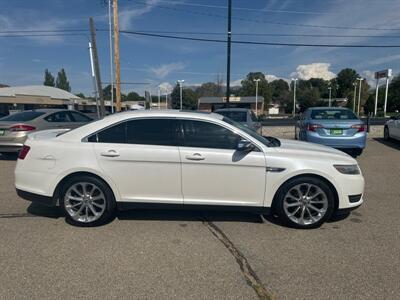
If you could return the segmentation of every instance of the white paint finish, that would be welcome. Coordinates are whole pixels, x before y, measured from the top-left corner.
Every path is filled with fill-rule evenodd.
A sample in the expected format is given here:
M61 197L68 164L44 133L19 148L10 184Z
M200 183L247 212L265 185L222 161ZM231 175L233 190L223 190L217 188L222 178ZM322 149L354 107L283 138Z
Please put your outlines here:
M120 195L120 201L154 202L167 203L182 204L183 200L181 190L181 167L178 147L140 145L118 144L110 144L94 143L94 149L98 163L102 173L107 174L118 188ZM114 155L120 155L113 157L103 156L110 152Z
M362 201L350 205L348 195L363 194L364 182L362 175L345 175L338 172L332 165L337 164L358 164L353 158L337 150L324 146L302 142L283 140L281 147L267 147L239 129L223 122L218 115L155 110L153 111L120 113L89 124L56 137L56 130L51 134L36 133L30 136L26 143L32 148L24 160L18 160L15 174L17 188L42 195L52 196L57 185L65 176L77 172L87 172L97 175L107 182L113 191L117 201L172 203L208 204L221 205L270 206L276 192L285 181L298 175L311 174L321 176L333 184L339 195L339 209L360 205ZM238 157L234 150L202 149L196 148L136 145L99 144L84 142L84 138L94 132L110 125L124 120L148 117L164 117L198 119L219 124L234 131L257 145L261 152L252 152L242 157ZM266 166L284 168L283 173L266 173ZM99 154L114 149L120 156L104 157ZM204 160L187 160L196 153L200 154Z
M254 152L243 154L233 150L212 149L180 147L182 166L182 188L185 204L190 204L231 205L238 206L242 205L263 206L265 190L266 165L264 153L260 152ZM196 159L202 158L203 160L191 160L192 156Z

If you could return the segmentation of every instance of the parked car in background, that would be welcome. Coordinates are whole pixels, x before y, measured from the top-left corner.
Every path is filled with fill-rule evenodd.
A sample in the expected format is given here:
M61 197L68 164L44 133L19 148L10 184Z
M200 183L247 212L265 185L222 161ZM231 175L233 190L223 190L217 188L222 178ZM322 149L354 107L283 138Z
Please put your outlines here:
M33 133L29 137L20 153L15 172L15 183L18 194L25 199L52 206L59 205L63 210L69 222L81 226L99 225L109 221L116 209L148 208L225 209L250 211L260 214L274 213L293 227L306 228L318 226L335 214L344 213L361 205L363 201L364 180L356 160L340 151L329 147L308 143L263 137L247 127L221 115L190 112L148 110L115 114L70 131L52 130Z
M365 124L350 110L346 108L330 107L314 107L306 110L300 117L295 127L295 138L299 140L325 145L345 151L354 156L360 155L366 146L366 138L367 136Z
M386 140L393 139L400 140L400 115L396 115L398 116L392 116L386 123L384 127L384 139Z
M0 153L4 155L18 152L22 147L29 133L42 130L58 128L69 129L75 128L92 121L93 119L79 112L75 111L60 109L39 109L35 110L23 111L9 115L0 119Z
M227 117L236 122L238 122L247 127L261 134L261 130L262 126L261 124L254 113L251 109L239 108L227 108L223 109L218 109L213 112L221 115L225 117Z

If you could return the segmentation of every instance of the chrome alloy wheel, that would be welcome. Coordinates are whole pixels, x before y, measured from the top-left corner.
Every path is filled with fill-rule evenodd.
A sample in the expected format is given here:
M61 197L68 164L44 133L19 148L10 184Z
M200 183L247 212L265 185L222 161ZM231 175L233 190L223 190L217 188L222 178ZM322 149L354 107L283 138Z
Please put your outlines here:
M283 203L284 212L289 219L297 224L304 225L311 225L322 219L326 213L328 208L328 199L326 193L316 185L308 183L302 183L304 184L299 184L291 188L285 195Z
M95 221L100 218L103 214L106 208L106 200L104 194L100 188L96 185L92 183L88 182L79 182L74 184L66 191L64 199L64 203L65 209L72 219L78 222L89 223Z

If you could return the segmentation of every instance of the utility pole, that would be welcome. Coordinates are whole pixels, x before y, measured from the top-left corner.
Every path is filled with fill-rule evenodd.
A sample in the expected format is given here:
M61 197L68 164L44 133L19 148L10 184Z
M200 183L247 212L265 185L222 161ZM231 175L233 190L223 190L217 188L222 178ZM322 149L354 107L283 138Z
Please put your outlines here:
M253 79L253 80L256 84L256 116L258 116L258 85L260 81L260 79Z
M113 0L109 0L108 3L109 26L109 38L110 58L110 74L111 94L111 113L114 113L114 85L113 66L113 56L112 37L112 25L111 6L112 6L111 1Z
M353 84L354 88L353 101L353 110L354 114L356 112L355 108L356 102L356 92L357 94L356 90L357 88L357 84L355 81Z
M117 112L121 111L121 90L120 69L120 63L119 42L119 31L118 10L118 0L113 0L113 4L114 24L114 47L115 53L114 57L115 65L115 69L116 75L115 73L116 85L116 110Z
M158 87L158 108L160 111L161 107L160 105L161 101L161 89L159 85Z
M328 87L329 93L329 107L331 107L331 95L332 87Z
M384 117L386 117L387 103L388 94L389 82L389 74L386 78L386 87L385 94L384 109Z
M358 78L356 79L360 81L359 89L358 102L357 114L359 117L360 113L360 107L361 95L361 91L363 78Z
M178 83L180 87L180 110L182 110L183 104L183 100L182 89L182 85L185 80L178 80Z
M379 78L377 78L376 81L376 89L375 98L374 113L375 118L377 115L378 98L379 94Z
M100 120L99 102L97 88L96 78L94 69L93 54L91 42L89 42L89 51L91 66L91 74L93 83L94 93L96 102L96 106L97 116Z
M91 44L93 59L94 68L97 85L98 94L100 102L100 117L104 117L105 115L105 110L103 92L101 83L100 70L97 51L96 40L96 36L94 22L92 17L89 18L89 19L91 35Z
M226 78L227 76L226 96L226 102L227 106L229 106L230 96L230 78L231 58L231 38L232 34L231 30L232 16L232 0L228 0L228 23L227 42L227 73Z
M293 111L292 109L293 118L295 117L296 111L296 88L297 80L299 79L295 78L292 78L292 81L294 81L294 86L293 101Z

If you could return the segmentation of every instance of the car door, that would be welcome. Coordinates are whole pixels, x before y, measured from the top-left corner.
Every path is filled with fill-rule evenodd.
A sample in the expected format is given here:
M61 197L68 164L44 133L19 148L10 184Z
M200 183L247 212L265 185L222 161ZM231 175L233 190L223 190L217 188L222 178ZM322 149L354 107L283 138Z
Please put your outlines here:
M114 183L117 187L121 197L120 201L150 203L183 204L181 188L181 166L179 152L175 137L176 120L172 119L157 119L147 118L145 119L132 119L109 127L94 134L88 138L88 142L93 143L96 156L102 170Z
M258 150L246 153L236 151L237 144L242 138L241 136L222 125L206 121L182 119L180 121L182 129L182 136L179 147L182 164L182 190L185 204L248 206L262 206L264 198L266 174L266 163L264 153Z
M69 129L74 127L73 124L73 120L71 116L68 112L69 111L59 111L54 113L53 113L44 118L45 122L46 123L42 125L46 128L40 128L42 129L63 128Z

